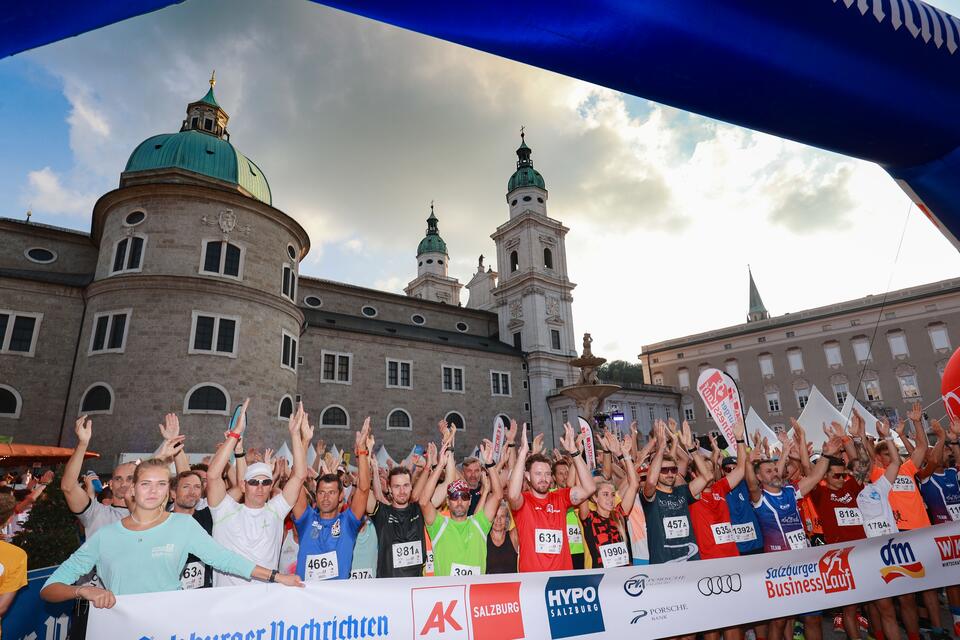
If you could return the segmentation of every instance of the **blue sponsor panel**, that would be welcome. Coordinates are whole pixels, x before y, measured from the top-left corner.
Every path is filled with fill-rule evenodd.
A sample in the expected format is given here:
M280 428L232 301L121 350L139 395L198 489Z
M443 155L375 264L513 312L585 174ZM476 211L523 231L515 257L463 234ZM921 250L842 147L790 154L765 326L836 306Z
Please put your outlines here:
M602 609L599 592L599 586L604 574L590 574L552 577L548 579L545 589L545 599L551 634L553 639L599 633L605 631Z
M56 566L28 571L28 585L19 591L10 610L3 618L2 626L4 638L15 640L30 638L34 640L66 640L71 618L73 601L56 604L46 603L40 599L39 593L47 579L57 567Z

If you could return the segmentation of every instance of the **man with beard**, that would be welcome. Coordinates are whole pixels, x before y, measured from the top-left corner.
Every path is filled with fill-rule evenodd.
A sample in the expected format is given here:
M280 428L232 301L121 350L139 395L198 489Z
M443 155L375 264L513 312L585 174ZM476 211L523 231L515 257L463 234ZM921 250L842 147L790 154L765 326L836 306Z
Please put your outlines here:
M297 560L297 573L306 582L334 579L348 579L351 575L354 546L365 516L370 485L371 473L368 455L375 442L370 432L370 420L368 416L355 438L355 453L359 479L350 501L350 508L339 511L343 498L344 488L341 478L335 474L325 474L318 479L316 485L316 507L308 506L306 489L302 489L293 510L294 524L297 530L299 545Z
M471 494L467 483L462 480L452 481L447 488L447 501L450 517L438 514L431 501L441 474L445 471L451 478L455 472L452 451L445 449L441 451L438 465L430 474L419 501L428 533L433 544L434 560L434 572L436 576L480 575L486 573L487 537L503 494L501 481L492 459L493 445L488 439L481 444L479 466L481 461L488 478L490 489L486 498L473 515L468 515ZM435 445L430 443L429 448L435 449Z
M550 491L552 480L550 460L541 454L530 455L525 424L517 459L509 477L508 498L519 535L519 557L518 566L520 572L572 570L573 565L565 532L568 507L579 505L596 491L595 481L582 456L582 434L575 437L572 426L568 423L564 425L564 435L559 444L572 457L579 481L579 486L561 488L555 491ZM530 487L530 491L522 491L525 478Z
M483 475L483 471L481 467L481 462L478 458L470 456L464 459L461 465L461 474L466 485L470 493L470 502L468 510L468 515L472 515L478 507L480 498L482 494L481 480Z
M213 524L212 515L208 507L197 508L202 496L202 482L200 476L192 470L187 470L176 475L171 484L171 495L173 499L173 512L192 516L208 534L212 534ZM188 556L187 563L181 572L181 589L189 589L212 587L212 569L204 564L200 559L191 554Z

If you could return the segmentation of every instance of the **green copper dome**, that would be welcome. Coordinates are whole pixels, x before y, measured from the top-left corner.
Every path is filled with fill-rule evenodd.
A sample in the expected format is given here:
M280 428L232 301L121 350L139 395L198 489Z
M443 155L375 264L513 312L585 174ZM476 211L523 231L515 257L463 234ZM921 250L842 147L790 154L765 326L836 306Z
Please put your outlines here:
M187 106L187 116L179 132L152 136L138 145L128 159L124 174L163 169L177 168L219 180L240 187L253 197L267 204L272 204L271 192L268 181L256 164L245 156L230 143L226 127L229 117L216 101L213 91L215 77L210 78L210 88L204 97Z
M272 204L271 191L267 180L257 165L245 156L228 141L194 130L189 130L171 134L160 134L149 138L136 147L126 164L125 173L170 168L179 168L240 186L255 198L267 204Z
M508 193L517 188L528 186L532 186L545 190L545 183L543 178L540 173L533 168L533 164L531 159L532 151L526 144L524 139L524 134L520 133L522 139L520 147L516 151L518 158L517 169L510 178L508 182Z
M417 253L418 256L428 253L438 253L447 254L447 247L444 241L439 234L438 227L438 220L434 214L433 210L433 206L431 203L431 212L427 221L428 225L425 237L419 242Z

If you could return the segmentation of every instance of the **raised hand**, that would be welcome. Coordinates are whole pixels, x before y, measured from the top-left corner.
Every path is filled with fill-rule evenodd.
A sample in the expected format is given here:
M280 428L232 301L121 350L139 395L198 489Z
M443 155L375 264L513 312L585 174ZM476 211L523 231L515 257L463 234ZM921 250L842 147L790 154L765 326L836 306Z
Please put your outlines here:
M522 458L526 456L529 452L529 446L527 436L527 432L526 423L524 423L521 432L521 443L518 452L518 456Z
M734 434L736 440L743 440L745 432L745 425L744 421L741 417L736 420L733 428ZM736 443L728 443L728 445L732 444L735 446Z
M250 402L250 398L245 398L242 404L240 414L236 423L232 431L237 434L242 435L246 426L246 414Z
M180 426L178 416L174 413L167 413L164 417L164 422L158 426L164 440L168 440L178 437L180 430Z
M265 448L263 456L263 462L269 466L273 469L275 468L274 450L269 448Z
M480 444L480 457L481 461L485 466L493 462L493 443L488 439L484 439Z
M611 431L607 431L605 434L605 444L610 453L616 457L622 455L623 450L628 440L625 441L622 446L616 435Z
M891 429L889 421L885 418L881 418L877 426L877 431L880 438L886 439L890 437L890 431Z
M577 440L575 436L573 427L568 423L564 423L564 435L560 441L561 447L569 454L573 456L577 455L579 452L579 448L577 445Z
M369 449L364 449L368 436L369 436L371 427L370 422L370 417L367 415L362 425L361 430L356 433L354 451L363 450L367 450L369 453Z
M682 423L680 438L681 436L681 441L685 448L689 449L693 447L693 439L690 426L688 422L685 419Z
M163 459L173 459L182 449L185 436L176 436L173 438L164 440L161 446L156 453L156 457Z
M88 445L92 436L92 422L86 415L82 415L75 421L75 430L79 443L84 445Z
M823 444L822 451L823 455L832 457L837 455L843 446L841 439L837 437L833 437Z
M534 437L532 449L532 454L538 454L542 452L544 448L544 434L545 433L541 432Z
M939 420L934 419L930 421L931 431L937 436L938 442L942 442L946 438L946 434Z
M515 420L511 419L508 427L505 434L507 443L514 443L516 438L518 428L518 424Z
M427 446L427 459L428 463L431 468L435 467L438 463L438 452L436 444L433 442L429 442Z
M300 426L304 419L304 412L302 402L298 402L293 413L288 421L288 428L291 438L301 438L300 431Z
M865 436L865 420L856 409L854 409L851 416L851 420L849 428L849 432L851 436L861 438Z
M677 432L677 424L676 420L671 417L669 417L667 421L667 427L670 433L673 434Z
M908 412L908 416L911 421L915 423L920 423L922 419L922 407L920 402L915 402L911 407L910 411Z
M326 444L323 439L319 439L315 446L315 451L318 457L322 457L326 450Z
M620 454L625 456L630 455L633 445L634 439L627 437L629 438L624 438L622 442L618 442L621 450Z
M313 438L315 431L315 427L309 423L308 414L304 413L303 417L300 424L300 436L306 448L309 448L309 443Z

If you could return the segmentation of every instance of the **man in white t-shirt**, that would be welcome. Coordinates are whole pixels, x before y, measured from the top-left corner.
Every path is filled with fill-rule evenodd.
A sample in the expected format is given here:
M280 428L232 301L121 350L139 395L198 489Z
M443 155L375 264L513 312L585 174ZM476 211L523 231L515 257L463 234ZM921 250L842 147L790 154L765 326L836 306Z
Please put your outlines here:
M271 499L273 487L273 470L270 465L260 462L248 466L242 480L243 503L238 503L227 491L223 476L229 457L245 427L245 414L250 399L245 399L234 430L226 434L225 441L210 463L207 475L207 499L213 518L213 538L227 548L240 554L254 562L277 572L283 533L283 521L295 503L305 478L307 469L304 442L309 445L313 432L299 403L289 422L291 445L294 462L292 471L282 491ZM215 571L213 587L249 585L251 580Z

